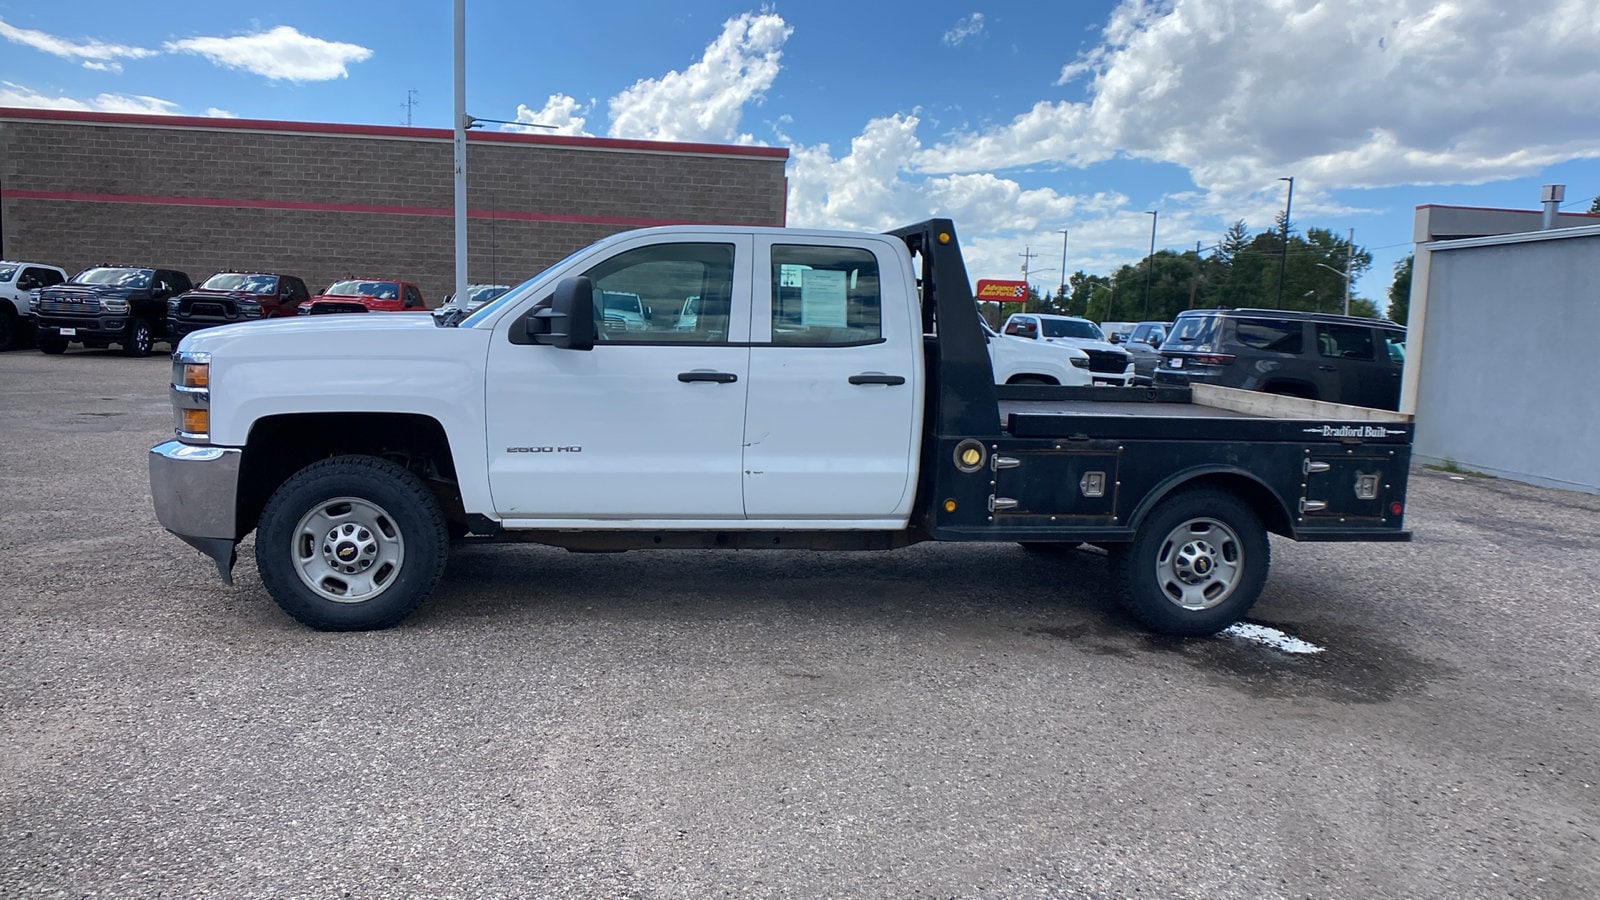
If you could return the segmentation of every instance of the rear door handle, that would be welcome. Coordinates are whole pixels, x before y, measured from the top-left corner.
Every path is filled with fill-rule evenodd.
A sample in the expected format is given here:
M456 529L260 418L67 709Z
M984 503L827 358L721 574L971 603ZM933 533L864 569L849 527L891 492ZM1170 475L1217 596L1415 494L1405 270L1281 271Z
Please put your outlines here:
M871 384L892 385L903 385L906 380L903 376L880 374L860 374L849 376L848 380L851 385L867 385Z
M1319 365L1318 368L1320 371L1331 372L1337 371L1337 367L1329 365Z
M709 382L721 384L733 383L737 381L737 375L733 373L706 371L693 371L679 373L676 378L681 382L687 383L696 382Z

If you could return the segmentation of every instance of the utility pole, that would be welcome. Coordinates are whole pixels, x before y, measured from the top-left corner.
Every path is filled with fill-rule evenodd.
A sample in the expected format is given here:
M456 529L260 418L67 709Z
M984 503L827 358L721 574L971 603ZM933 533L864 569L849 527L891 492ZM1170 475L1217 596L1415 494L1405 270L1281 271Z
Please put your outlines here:
M1025 245L1025 252L1019 255L1024 259L1021 268L1024 282L1029 285L1028 290L1031 290L1031 283L1029 283L1029 271L1031 260L1039 255L1031 252L1031 247ZM1026 308L1026 293L1024 296L1024 311Z
M1348 230L1347 243L1347 264L1345 268L1344 303L1343 315L1348 316L1351 296L1351 285L1353 273L1353 226Z
M1062 258L1060 273L1060 284L1058 293L1062 298L1064 304L1065 301L1065 287L1067 279L1067 271L1066 267L1067 251L1068 230L1064 229L1059 232L1063 235Z
M1144 303L1144 319L1148 320L1150 316L1150 293L1153 274L1153 257L1155 250L1156 228L1158 217L1158 210L1147 211L1152 217L1150 252L1147 258L1147 274Z
M1288 182L1288 193L1285 207L1280 264L1280 272L1278 282L1277 299L1275 307L1281 309L1284 285L1289 237L1290 218L1292 207L1292 199L1294 184L1294 176L1281 177L1277 180Z
M1191 309L1195 308L1198 285L1200 279L1201 269L1201 261L1200 257L1202 243L1197 240L1195 249L1196 259L1194 273L1191 284L1191 294L1189 299L1188 308Z

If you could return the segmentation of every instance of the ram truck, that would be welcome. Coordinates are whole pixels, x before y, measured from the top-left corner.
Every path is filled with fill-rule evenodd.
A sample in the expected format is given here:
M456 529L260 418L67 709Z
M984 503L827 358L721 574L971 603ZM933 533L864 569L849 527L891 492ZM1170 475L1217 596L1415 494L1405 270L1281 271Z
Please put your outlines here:
M103 349L114 343L120 344L126 356L148 357L156 341L166 341L167 300L193 288L189 276L180 270L140 266L107 264L84 269L65 282L40 289L29 305L37 346L45 354L63 354L71 342L81 342L86 348Z
M425 312L429 309L419 288L414 284L403 281L380 279L352 278L336 281L321 293L306 300L298 305L297 314L304 315L379 312Z
M220 272L209 277L199 287L168 300L167 333L174 342L195 330L246 321L296 316L299 303L309 300L309 293L302 279L292 275L253 272Z
M300 318L272 328L225 326L188 335L174 354L172 394L177 435L148 453L152 497L160 524L212 558L229 581L239 540L255 531L255 563L265 588L288 615L315 629L387 628L405 619L436 587L454 542L527 541L587 552L682 548L886 551L924 541L1015 542L1044 551L1092 545L1108 554L1119 592L1142 623L1161 633L1210 634L1241 620L1264 589L1273 534L1300 541L1401 541L1412 426L1402 414L1201 386L1165 390L996 383L983 327L951 221L937 218L880 235L728 226L667 226L617 234L581 250L465 317ZM663 315L643 332L604 316L605 292L631 292L664 309L700 297L692 331Z

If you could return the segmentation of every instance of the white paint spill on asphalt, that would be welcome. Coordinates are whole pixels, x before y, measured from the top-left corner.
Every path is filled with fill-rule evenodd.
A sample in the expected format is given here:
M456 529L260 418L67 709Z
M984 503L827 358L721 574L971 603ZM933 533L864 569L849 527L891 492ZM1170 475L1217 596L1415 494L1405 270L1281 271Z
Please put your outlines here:
M1294 654L1313 654L1325 652L1325 648L1308 642L1271 627L1250 623L1238 623L1219 633L1223 636L1257 643L1279 651Z

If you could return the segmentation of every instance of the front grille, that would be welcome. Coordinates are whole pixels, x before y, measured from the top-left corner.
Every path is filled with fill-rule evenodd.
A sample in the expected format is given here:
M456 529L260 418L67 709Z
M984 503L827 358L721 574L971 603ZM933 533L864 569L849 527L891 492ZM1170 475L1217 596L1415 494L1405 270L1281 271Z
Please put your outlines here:
M344 303L324 301L311 305L310 314L365 313L369 311L366 306L358 303Z
M98 315L101 311L101 305L98 300L88 299L41 299L38 310L42 313L53 314L84 315Z
M1098 373L1122 375L1126 369L1128 362L1128 354L1118 351L1109 351L1090 349L1085 350L1089 357L1091 372Z

